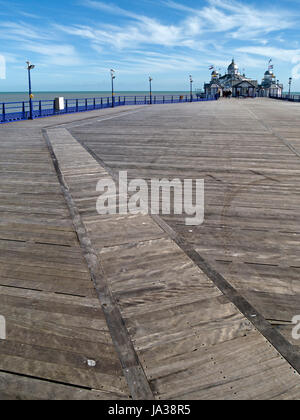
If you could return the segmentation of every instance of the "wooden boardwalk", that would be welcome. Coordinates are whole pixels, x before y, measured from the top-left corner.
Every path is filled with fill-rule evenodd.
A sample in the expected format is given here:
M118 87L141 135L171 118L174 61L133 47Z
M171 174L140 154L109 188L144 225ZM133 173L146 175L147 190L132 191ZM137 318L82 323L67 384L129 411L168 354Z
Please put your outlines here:
M0 399L129 399L129 392L119 359L116 353L107 324L91 279L91 275L80 247L67 204L61 190L48 148L42 135L40 126L55 120L49 119L28 123L18 123L1 126L0 159L0 314L6 318L7 340L0 340Z
M291 318L300 313L299 258L299 189L297 179L300 170L299 105L268 100L246 101L229 100L209 103L141 107L40 120L1 127L0 142L0 315L7 317L8 337L0 342L0 398L83 399L133 398L182 399L300 399L299 343L291 338ZM95 211L97 182L102 178L117 175L120 169L129 171L130 178L205 178L206 222L200 227L185 227L183 217L173 216L153 219L149 216L98 216Z

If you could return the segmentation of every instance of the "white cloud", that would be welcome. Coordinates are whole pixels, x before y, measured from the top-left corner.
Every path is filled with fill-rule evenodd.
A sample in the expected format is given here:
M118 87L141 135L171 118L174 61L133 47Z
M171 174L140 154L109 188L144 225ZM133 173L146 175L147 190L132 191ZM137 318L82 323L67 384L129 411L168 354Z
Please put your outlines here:
M293 15L285 10L277 9L275 10L269 7L265 9L261 8L256 8L247 4L246 2L241 2L230 0L209 0L208 5L200 9L192 9L175 2L171 1L164 3L169 7L189 13L191 15L187 20L187 24L195 28L199 27L199 33L204 31L220 33L225 32L224 36L230 37L236 39L244 39L248 40L274 32L285 29L291 28L296 25L295 12Z
M222 67L228 67L228 62L234 54L241 67L265 67L265 58L273 57L297 66L300 61L300 49L284 49L282 39L285 30L297 28L299 17L297 9L293 15L283 8L275 10L270 6L252 6L245 1L225 0L208 0L193 8L175 1L160 2L160 7L165 6L165 12L160 18L150 17L140 13L135 13L112 3L93 0L80 0L83 8L93 9L93 16L79 24L69 19L64 26L56 24L42 26L41 22L32 20L28 14L27 20L30 24L14 21L1 23L0 36L3 40L18 42L17 48L28 53L35 53L40 65L47 66L54 64L64 66L77 66L83 63L78 54L81 53L89 67L95 68L106 63L119 63L124 72L167 72L173 70L195 71L213 64ZM107 15L114 24L107 24ZM170 8L174 19L170 21ZM295 67L294 72L298 74L299 69ZM21 12L25 19L26 12ZM276 47L279 43L281 48Z
M29 43L25 43L27 44L23 46L29 51L30 51L38 53L42 55L48 55L67 56L71 56L75 55L75 48L71 45L46 44Z
M61 30L74 35L81 36L92 41L94 45L108 45L115 48L128 50L143 45L157 45L165 47L185 47L198 50L215 43L233 40L253 40L265 46L268 42L266 38L271 33L294 27L296 21L295 16L283 10L268 8L256 8L245 3L232 0L207 0L207 6L191 8L173 1L167 1L162 4L167 7L180 11L180 21L172 24L164 24L156 19L145 16L141 14L133 13L111 3L105 3L100 1L88 0L83 5L105 13L130 19L130 23L125 22L119 26L107 25L81 26L77 25L66 27L59 26Z
M139 20L143 18L139 15L128 11L119 7L114 4L106 3L99 1L89 0L85 0L83 4L84 6L110 13L110 14L119 15Z
M194 14L196 9L194 8L189 7L180 3L175 2L170 0L171 1L164 1L163 3L168 7L175 9L179 11L182 11L187 13Z
M111 47L119 49L131 49L143 44L147 45L151 44L169 47L176 46L183 46L190 40L183 36L181 28L178 28L172 25L169 26L163 25L153 19L145 18L143 22L144 23L138 22L134 26L122 27L122 28L115 26L101 25L101 29L84 26L72 26L68 27L64 26L56 26L62 31L72 35L80 36L84 38L89 39L95 44L102 45L108 45Z
M28 58L33 53L42 57L38 59L40 65L52 65L71 66L80 64L80 60L79 58L75 46L59 42L56 32L51 30L38 27L22 22L14 22L6 21L1 23L0 32L0 37L8 41L16 41L15 45L16 49L26 53ZM16 55L6 54L7 62L21 62L17 60ZM25 60L24 56L23 54L23 60Z
M291 71L292 73L292 77L297 80L300 79L300 49L289 50L280 48L270 47L258 47L260 46L253 47L249 46L249 47L238 48L238 51L248 53L265 57L265 58L270 57L277 59L279 61L283 61L288 63L295 64Z
M170 54L148 53L142 52L139 58L135 55L130 55L124 59L120 59L120 72L127 73L127 74L148 73L154 74L169 71L178 71L178 69L188 72L198 70L202 67L207 67L207 63L206 65L200 62L200 61L196 56L195 58L178 54Z
M137 71L137 63L139 63L139 69L143 71L147 67L159 71L184 67L199 68L199 63L206 65L214 64L218 66L227 67L229 57L224 58L224 51L229 51L229 55L235 55L241 62L242 67L266 66L264 61L250 56L259 55L277 58L269 44L274 35L269 35L288 28L292 28L295 24L295 17L283 10L274 11L270 7L266 9L256 8L245 3L229 0L208 0L206 5L195 9L173 1L168 1L163 3L166 7L179 11L179 23L165 24L153 18L147 17L141 14L133 13L111 3L106 3L99 1L87 0L84 5L107 14L127 18L124 22L119 20L117 25L107 25L102 22L91 25L81 25L55 26L62 32L88 40L91 48L99 54L105 54L109 52L114 58L118 54L118 59L128 71ZM228 45L245 40L259 44L261 46L229 49ZM164 57L151 56L150 52L156 53L158 48L166 52ZM142 49L144 57L134 55L134 50ZM182 50L181 59L174 52L176 48ZM283 57L289 56L289 52L284 51ZM197 52L202 52L202 57L197 57Z
M45 31L38 28L34 28L34 27L23 22L12 22L9 21L5 22L1 22L0 32L0 36L2 39L15 40L17 41L27 39L39 40L44 39L51 39L51 35Z
M34 53L41 55L40 63L45 65L72 66L80 65L81 61L75 49L72 45L56 44L47 44L28 42L22 45L24 51Z
M265 57L270 57L278 59L280 61L284 61L292 63L297 63L300 59L300 49L296 49L292 50L285 49L273 47L269 47L263 46L265 47L257 46L246 46L248 47L243 47L237 48L237 51L241 52L248 53Z
M41 16L35 15L35 14L22 11L19 11L19 14L25 17L32 19L41 19Z

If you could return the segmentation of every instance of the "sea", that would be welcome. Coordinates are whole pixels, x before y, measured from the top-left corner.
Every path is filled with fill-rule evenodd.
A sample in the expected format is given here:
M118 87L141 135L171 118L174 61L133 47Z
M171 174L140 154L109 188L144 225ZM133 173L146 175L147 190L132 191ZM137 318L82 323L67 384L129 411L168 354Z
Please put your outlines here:
M111 96L111 92L105 91L90 91L82 92L84 91L62 92L34 92L34 100L52 100L58 97L63 97L66 99L83 99L96 98L107 97ZM0 92L0 103L7 102L13 102L28 101L28 92ZM149 91L116 91L114 96L142 96L149 95ZM190 93L186 91L153 91L153 95L186 95Z
M66 99L86 99L93 98L110 97L112 92L106 91L70 91L64 92L58 91L56 92L52 91L46 92L34 92L34 100L38 101L41 100L52 100L58 97L63 97ZM6 102L7 103L28 101L28 92L0 92L0 103ZM142 96L149 95L149 91L115 91L116 98L118 96ZM153 95L188 95L191 93L188 91L177 91L153 91ZM292 95L300 95L300 92L291 92ZM285 95L289 92L284 92Z

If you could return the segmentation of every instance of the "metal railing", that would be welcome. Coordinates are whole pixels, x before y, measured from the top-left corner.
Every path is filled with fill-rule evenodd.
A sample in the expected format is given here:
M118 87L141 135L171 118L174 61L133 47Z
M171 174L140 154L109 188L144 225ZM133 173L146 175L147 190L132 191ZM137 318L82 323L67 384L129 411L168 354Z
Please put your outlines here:
M273 99L283 100L287 101L296 102L300 102L300 95L288 94L284 94L280 95L270 95L270 98Z
M127 105L138 105L165 104L191 102L196 102L216 100L215 96L208 96L204 98L194 95L192 97L189 95L164 95L142 96L123 96L108 97L91 98L81 99L64 99L64 110L57 110L55 100L47 100L33 101L33 118L38 118L79 112L83 112ZM4 123L29 119L30 115L30 108L29 101L20 102L0 103L0 123Z

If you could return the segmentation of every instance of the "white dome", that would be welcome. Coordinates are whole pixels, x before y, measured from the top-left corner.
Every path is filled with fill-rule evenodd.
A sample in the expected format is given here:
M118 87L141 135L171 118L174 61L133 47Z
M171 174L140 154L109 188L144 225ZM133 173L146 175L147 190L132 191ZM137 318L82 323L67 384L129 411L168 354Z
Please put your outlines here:
M234 58L231 63L228 67L228 72L230 73L234 71L234 72L238 71L238 65L235 63Z

